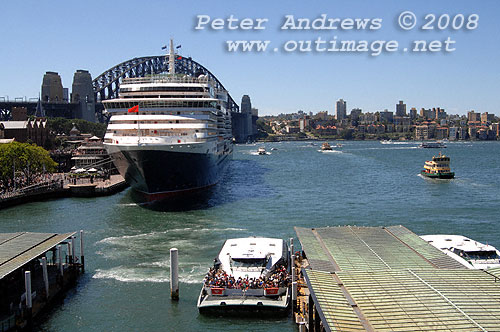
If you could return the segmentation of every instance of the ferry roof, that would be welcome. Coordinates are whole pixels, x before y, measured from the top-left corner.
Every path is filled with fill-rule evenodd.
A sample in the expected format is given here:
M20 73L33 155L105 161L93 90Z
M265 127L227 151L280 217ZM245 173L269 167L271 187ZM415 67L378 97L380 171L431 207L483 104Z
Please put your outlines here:
M452 247L463 250L467 252L482 251L494 251L497 249L495 247L472 240L464 236L460 235L425 235L421 237L426 241L430 243L431 241L434 246L443 249L448 249Z
M265 258L268 254L275 256L281 257L283 248L283 239L268 238L250 237L248 238L240 238L228 239L221 250L220 256L223 256L229 254L231 258Z
M54 233L41 233L20 232L16 233L0 233L0 279L4 278L7 275L31 261L67 239L74 235L75 233L56 234Z
M437 249L403 226L379 227L366 227L343 226L311 229L303 228L295 228L310 266L302 271L310 292L326 331L477 331L496 330L500 325L500 268L486 271L467 269L460 264Z

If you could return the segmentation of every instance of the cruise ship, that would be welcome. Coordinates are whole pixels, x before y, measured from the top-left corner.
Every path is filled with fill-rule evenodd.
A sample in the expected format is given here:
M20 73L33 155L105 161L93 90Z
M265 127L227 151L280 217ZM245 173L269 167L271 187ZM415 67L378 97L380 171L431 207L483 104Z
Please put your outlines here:
M169 74L152 75L140 78L124 78L120 86L118 98L102 101L106 110L111 115L103 143L120 173L136 192L143 194L147 201L155 201L180 194L198 191L209 187L217 183L228 161L231 157L233 148L230 112L227 108L228 92L217 88L215 83L206 75L194 76L175 73L175 55L172 40L168 56L169 66Z

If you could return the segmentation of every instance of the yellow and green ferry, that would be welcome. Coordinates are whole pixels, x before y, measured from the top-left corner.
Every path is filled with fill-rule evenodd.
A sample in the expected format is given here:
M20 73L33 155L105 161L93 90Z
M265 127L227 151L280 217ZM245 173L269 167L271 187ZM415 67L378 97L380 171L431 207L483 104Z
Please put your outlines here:
M433 156L432 161L426 161L424 166L424 170L421 171L421 175L431 178L446 179L450 179L454 178L455 173L450 171L450 157L441 154L441 151L438 156Z

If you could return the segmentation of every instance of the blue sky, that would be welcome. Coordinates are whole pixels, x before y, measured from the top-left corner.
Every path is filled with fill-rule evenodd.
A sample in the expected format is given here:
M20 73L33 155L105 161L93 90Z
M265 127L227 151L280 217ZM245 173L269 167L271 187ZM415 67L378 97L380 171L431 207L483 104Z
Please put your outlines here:
M243 94L250 95L253 106L259 108L261 114L291 113L300 110L316 112L326 110L333 114L335 100L346 99L348 110L358 106L366 112L386 109L392 110L401 98L409 107L443 107L450 113L464 114L469 110L500 114L498 94L500 41L500 3L496 0L470 1L459 0L433 1L346 0L272 1L253 0L183 1L158 0L146 1L127 0L115 1L28 1L20 0L3 2L0 29L2 38L0 96L17 97L36 97L39 93L43 74L47 71L60 72L64 87L71 88L74 71L85 68L95 77L116 64L135 57L161 54L161 48L171 38L182 45L181 54L192 58L206 67L220 79L236 101L240 101ZM271 40L271 46L280 48L288 40L313 40L319 37L329 41L334 35L340 40L396 40L405 47L413 40L443 40L450 36L455 42L456 51L420 54L399 52L382 54L376 57L365 54L311 53L287 53L283 51L262 53L228 52L225 48L226 40ZM375 31L280 31L285 15L314 19L326 13L329 18L382 18L382 28ZM472 31L446 29L442 31L403 30L397 26L397 17L405 10L415 12L420 27L426 14L479 15L478 28ZM266 30L194 30L197 15L208 15L212 18L226 18L231 14L238 18L267 18Z

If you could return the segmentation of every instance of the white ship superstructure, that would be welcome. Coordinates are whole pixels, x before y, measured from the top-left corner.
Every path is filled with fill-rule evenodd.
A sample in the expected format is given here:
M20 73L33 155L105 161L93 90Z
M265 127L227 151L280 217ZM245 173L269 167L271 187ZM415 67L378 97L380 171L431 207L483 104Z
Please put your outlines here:
M107 150L112 157L119 171L133 188L148 195L153 200L161 196L208 187L217 182L223 165L232 152L231 114L227 107L228 95L227 91L216 88L216 84L206 75L193 76L175 73L173 62L174 57L172 41L169 61L171 70L168 74L152 75L140 78L124 78L120 86L119 98L103 101L105 108L111 115L104 141Z

